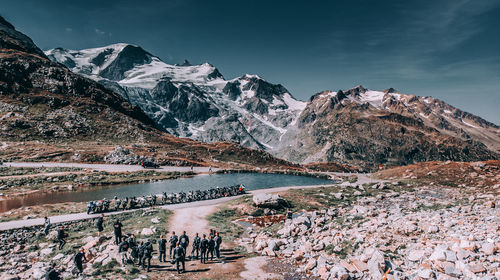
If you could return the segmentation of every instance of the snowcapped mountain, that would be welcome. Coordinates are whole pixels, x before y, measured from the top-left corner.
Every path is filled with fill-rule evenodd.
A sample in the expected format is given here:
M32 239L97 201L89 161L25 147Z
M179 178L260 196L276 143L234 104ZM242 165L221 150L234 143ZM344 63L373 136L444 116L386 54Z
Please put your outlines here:
M137 46L126 44L116 44L104 47L76 51L59 48L49 50L44 53L52 60L63 64L74 72L87 76L118 92L130 102L140 107L162 129L177 136L208 142L227 140L235 141L247 147L271 150L279 144L280 137L286 132L288 126L294 123L305 106L305 102L294 99L287 89L280 85L274 85L255 75L246 75L229 80L224 78L217 68L207 63L199 65L190 65L187 61L182 65L170 65Z
M156 123L157 127L174 135L207 142L226 140L234 141L244 146L266 150L277 156L296 162L314 162L335 161L362 166L372 166L379 163L404 164L429 160L477 160L497 158L500 150L500 127L434 98L403 94L391 89L380 91L369 90L359 86L346 91L325 91L314 95L306 102L296 100L283 85L269 83L257 75L245 75L232 79L225 79L216 67L210 64L192 65L187 61L180 65L170 65L138 46L127 44L115 44L106 47L80 50L53 49L44 52L50 59L63 64L74 72L84 75L119 93L131 103L138 106Z

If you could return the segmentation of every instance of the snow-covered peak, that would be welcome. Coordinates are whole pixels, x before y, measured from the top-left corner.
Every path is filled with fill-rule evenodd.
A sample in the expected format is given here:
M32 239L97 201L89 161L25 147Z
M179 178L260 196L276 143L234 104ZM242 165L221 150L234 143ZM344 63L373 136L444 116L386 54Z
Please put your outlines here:
M140 48L132 44L120 43L113 44L103 47L94 48L79 50L72 50L60 48L51 49L44 52L52 60L62 63L73 71L79 73L87 75L98 75L100 71L107 68L127 46L138 48Z
M168 78L173 81L182 82L190 82L195 84L204 85L214 80L223 78L217 68L207 62L200 65L191 65L187 60L181 65L171 65L164 62L159 58L152 55L138 46L124 43L119 43L103 47L80 50L76 51L59 48L49 50L45 52L48 57L53 60L62 63L75 72L86 75L94 79L99 80L103 78L115 81L124 86L133 87L139 87L147 89L153 89L163 78Z

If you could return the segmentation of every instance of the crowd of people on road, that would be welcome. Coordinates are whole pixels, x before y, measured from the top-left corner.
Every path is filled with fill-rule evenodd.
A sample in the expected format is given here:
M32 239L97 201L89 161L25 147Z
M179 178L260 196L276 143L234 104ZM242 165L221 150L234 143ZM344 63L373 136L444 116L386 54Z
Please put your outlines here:
M179 236L173 231L167 241L166 235L161 235L158 240L148 239L137 241L134 234L130 233L123 235L122 230L123 225L119 219L115 219L113 224L114 242L118 249L122 266L129 264L136 265L148 272L151 270L151 261L155 251L153 243L157 243L158 259L160 263L175 265L176 271L180 274L186 272L185 263L188 260L198 260L204 264L215 259L221 261L220 247L221 249L222 239L219 233L215 229L210 229L209 233L201 236L197 232L192 238L192 242L185 231ZM77 276L83 274L83 263L88 261L85 255L85 250L81 248L73 255L73 261L75 268L72 272ZM57 237L58 249L62 250L66 242L68 235L65 231L64 226L60 225L57 230ZM60 273L56 268L55 264L51 264L46 273L46 279L53 280L61 279ZM102 236L104 229L104 214L101 214L95 221L97 236ZM47 236L51 226L49 218L45 217L45 224L43 231ZM189 257L188 255L188 247L191 243L191 249ZM167 248L168 250L168 259L167 256Z
M217 187L206 190L199 190L186 192L172 193L153 194L145 196L118 198L116 195L113 199L114 207L111 207L112 202L106 198L96 201L90 201L87 205L87 214L108 212L113 211L120 211L147 207L151 207L157 205L163 205L205 200L214 199L223 197L240 195L245 193L245 187L241 184L227 187Z

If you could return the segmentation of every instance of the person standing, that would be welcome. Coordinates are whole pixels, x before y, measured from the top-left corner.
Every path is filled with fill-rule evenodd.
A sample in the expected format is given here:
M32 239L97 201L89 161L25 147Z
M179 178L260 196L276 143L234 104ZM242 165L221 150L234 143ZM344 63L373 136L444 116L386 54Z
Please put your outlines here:
M50 219L48 217L44 217L44 234L47 236L49 233L51 225Z
M132 233L128 238L127 241L131 250L131 256L133 260L133 261L135 265L135 262L138 257L138 246L136 242L135 237Z
M210 236L210 238L208 242L208 252L207 257L208 259L208 254L210 255L210 259L213 260L214 256L215 245L215 241L213 237L214 236Z
M158 256L159 262L166 262L166 248L167 240L163 237L165 236L161 235L159 240L158 242L159 258Z
M215 243L215 252L217 259L220 259L220 247L222 242L222 238L220 237L219 232L216 232L216 235L214 239Z
M116 245L118 245L122 240L122 224L119 219L116 219L116 220L113 226L114 226L114 230L115 240Z
M101 235L104 228L103 227L104 218L104 214L101 214L101 216L99 216L96 222L96 226L98 231L98 236L100 236Z
M181 235L179 239L180 241L181 246L183 247L185 252L187 251L187 248L189 244L189 238L186 234L186 231L183 231L183 234Z
M201 257L200 262L202 263L206 263L207 257L208 244L208 240L206 238L206 234L203 234L203 239L201 239L200 244L200 252Z
M115 203L115 211L118 211L120 207L121 203L121 199L120 199L116 196L114 197Z
M125 240L124 240L120 242L118 246L119 248L119 253L121 258L121 262L122 266L125 266L127 263L128 259L127 252L130 246L129 242Z
M200 244L201 240L198 233L197 232L194 238L192 246L191 256L192 260L194 258L198 259L199 258ZM196 257L195 255L196 252Z
M62 249L66 243L65 239L67 236L66 232L65 234L64 226L61 225L58 230L57 235L57 241L59 242L59 246L58 249L61 250L63 250Z
M174 233L176 232L172 232L172 235L169 240L170 244L169 254L169 258L172 259L172 252L175 248L177 243L178 243L178 236Z
M48 280L58 280L62 279L59 272L55 269L56 265L55 263L51 263L50 267L48 268L46 273L45 275L45 279Z
M138 258L139 262L138 261L138 266L142 264L144 253L145 246L143 241L140 241L137 251Z
M182 273L186 272L185 271L185 250L183 246L179 242L174 250L174 255L176 266L176 268L179 275L180 273L180 264L182 264Z
M79 252L78 252L74 255L73 260L75 265L78 270L78 274L76 275L81 275L83 272L83 261L86 261L87 263L87 260L85 256L84 248L80 248Z
M146 269L147 272L150 272L150 268L152 255L153 248L152 245L149 240L144 244L144 248L142 262L142 268L143 270ZM146 265L146 260L147 262L147 270L145 267Z
M293 216L293 213L289 210L291 209L287 208L287 212L286 217L287 220L292 220Z

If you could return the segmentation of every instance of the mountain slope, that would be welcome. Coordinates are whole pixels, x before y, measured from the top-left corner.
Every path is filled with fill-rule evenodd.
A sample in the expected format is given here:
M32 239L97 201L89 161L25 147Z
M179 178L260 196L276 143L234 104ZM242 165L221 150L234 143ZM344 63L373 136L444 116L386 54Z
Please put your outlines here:
M52 61L25 35L15 30L13 26L0 16L0 138L2 142L0 149L0 158L12 160L66 160L103 161L104 157L118 145L126 145L132 153L144 156L155 157L164 163L184 165L200 165L231 166L235 163L255 166L300 169L300 167L276 158L265 152L243 148L234 142L206 144L188 139L181 139L170 135L157 129L154 122L138 107L131 104L118 93L110 90L93 80L72 72L65 66ZM101 57L93 60L98 67L86 70L117 79L124 74L123 70L140 62L151 59L150 55L142 53L138 48L129 48L124 59L108 63ZM119 53L111 54L123 58ZM126 45L120 51L127 50ZM69 60L66 64L73 65Z
M439 100L402 94L389 90L384 92L367 90L360 86L344 92L325 91L312 96L296 123L282 138L282 145L277 153L287 159L300 162L333 161L346 162L372 168L377 164L402 165L420 161L439 160L472 161L498 158L498 154L491 150L474 135L467 134L466 129L471 125L477 126L476 133L483 135L484 139L500 139L500 131L498 127L479 118L463 112ZM442 115L442 110L449 110L455 114L454 118ZM443 119L449 118L453 120L448 126L443 125ZM498 142L490 141L490 147L497 148ZM459 120L466 124L461 127Z
M246 75L226 81L217 68L207 63L193 66L187 62L182 65L169 65L137 46L126 44L115 44L105 47L77 51L58 48L45 52L49 58L65 65L73 71L98 81L107 87L118 92L133 104L138 105L163 130L178 136L209 142L225 140L235 141L247 147L271 150L279 144L279 139L298 116L306 103L294 99L284 86L272 84L255 75Z
M155 133L154 124L138 107L133 106L118 94L93 81L73 73L66 68L49 60L33 43L28 37L17 31L2 18L0 24L0 112L5 113L0 119L0 137L5 138L14 138L26 140L50 137L97 139L111 137L127 139L134 137L142 137L146 134Z

